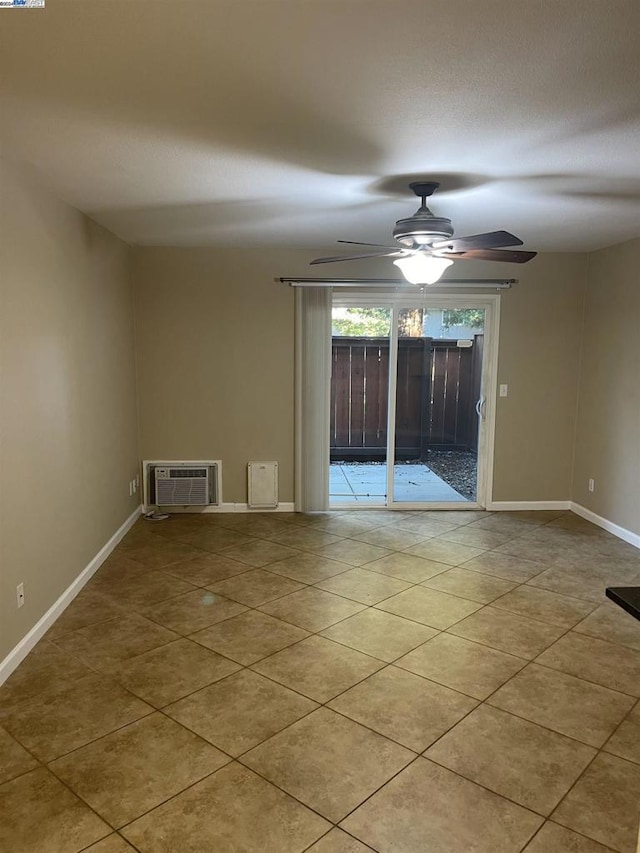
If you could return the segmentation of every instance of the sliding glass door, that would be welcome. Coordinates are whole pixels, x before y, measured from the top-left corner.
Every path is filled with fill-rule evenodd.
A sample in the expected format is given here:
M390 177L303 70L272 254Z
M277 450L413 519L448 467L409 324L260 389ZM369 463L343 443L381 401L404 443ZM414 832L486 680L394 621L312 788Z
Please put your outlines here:
M334 306L332 313L332 360L330 414L330 465L329 496L331 506L387 505L387 482L388 409L391 308L372 306Z
M394 459L393 464L393 502L407 504L477 502L477 486L479 420L481 413L485 310L481 308L448 309L437 305L400 308L396 313L397 335L395 345L396 358Z
M374 506L429 508L475 507L484 505L489 493L493 435L493 393L495 382L499 296L427 296L412 300L394 295L361 298L334 293L332 315L332 360L330 414L330 507L359 508Z

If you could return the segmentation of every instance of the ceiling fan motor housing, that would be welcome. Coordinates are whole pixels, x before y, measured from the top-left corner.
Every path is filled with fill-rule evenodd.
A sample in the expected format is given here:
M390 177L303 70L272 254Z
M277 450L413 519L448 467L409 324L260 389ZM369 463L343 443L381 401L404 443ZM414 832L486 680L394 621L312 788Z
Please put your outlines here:
M311 264L379 257L397 257L395 264L421 266L421 271L402 270L410 283L432 282L426 277L425 265L442 265L435 282L446 265L452 264L452 259L474 259L515 263L525 263L536 256L536 252L518 251L504 251L502 247L521 246L523 241L506 231L495 231L453 239L454 229L450 219L434 215L425 202L439 188L439 183L432 181L417 181L409 184L410 188L421 201L421 205L412 217L398 219L392 233L400 248L386 246L375 243L355 243L355 245L365 245L379 250L374 253L315 259ZM353 241L338 241L349 243Z
M454 232L451 220L447 218L434 216L427 208L424 213L421 209L411 217L398 220L393 231L393 236L397 241L410 248L415 248L451 238Z

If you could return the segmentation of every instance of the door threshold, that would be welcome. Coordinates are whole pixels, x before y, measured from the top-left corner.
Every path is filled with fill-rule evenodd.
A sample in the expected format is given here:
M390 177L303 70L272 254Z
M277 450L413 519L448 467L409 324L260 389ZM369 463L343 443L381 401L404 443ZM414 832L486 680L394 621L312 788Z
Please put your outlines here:
M446 511L484 511L485 507L477 502L461 502L445 502L393 504L392 505L382 504L351 504L349 503L329 505L329 511L364 511L373 510L406 511L427 511L431 510Z
M395 503L387 508L399 510L441 510L445 511L466 510L484 510L484 506L477 502L465 501L458 501L454 502L435 502Z

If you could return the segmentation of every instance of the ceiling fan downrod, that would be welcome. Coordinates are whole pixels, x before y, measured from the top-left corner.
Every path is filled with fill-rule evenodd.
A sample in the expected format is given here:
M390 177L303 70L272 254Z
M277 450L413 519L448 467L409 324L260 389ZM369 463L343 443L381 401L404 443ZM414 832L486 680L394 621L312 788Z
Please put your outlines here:
M426 246L435 241L450 238L453 234L453 227L450 219L435 216L427 205L426 201L441 185L437 182L420 182L410 182L409 187L421 200L421 207L410 217L398 220L393 231L394 238L401 244L410 249L419 249Z
M421 199L421 210L424 209L428 211L428 207L425 199L429 197L440 187L440 182L425 182L419 181L417 182L413 182L409 184L410 189L415 193L415 195Z

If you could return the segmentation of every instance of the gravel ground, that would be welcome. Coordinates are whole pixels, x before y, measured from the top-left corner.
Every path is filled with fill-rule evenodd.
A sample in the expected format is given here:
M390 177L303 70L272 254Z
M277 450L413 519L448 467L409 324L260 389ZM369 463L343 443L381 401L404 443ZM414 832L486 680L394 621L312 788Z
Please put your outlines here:
M444 451L428 450L427 466L463 496L470 500L475 500L476 496L477 472L477 455L469 451Z

